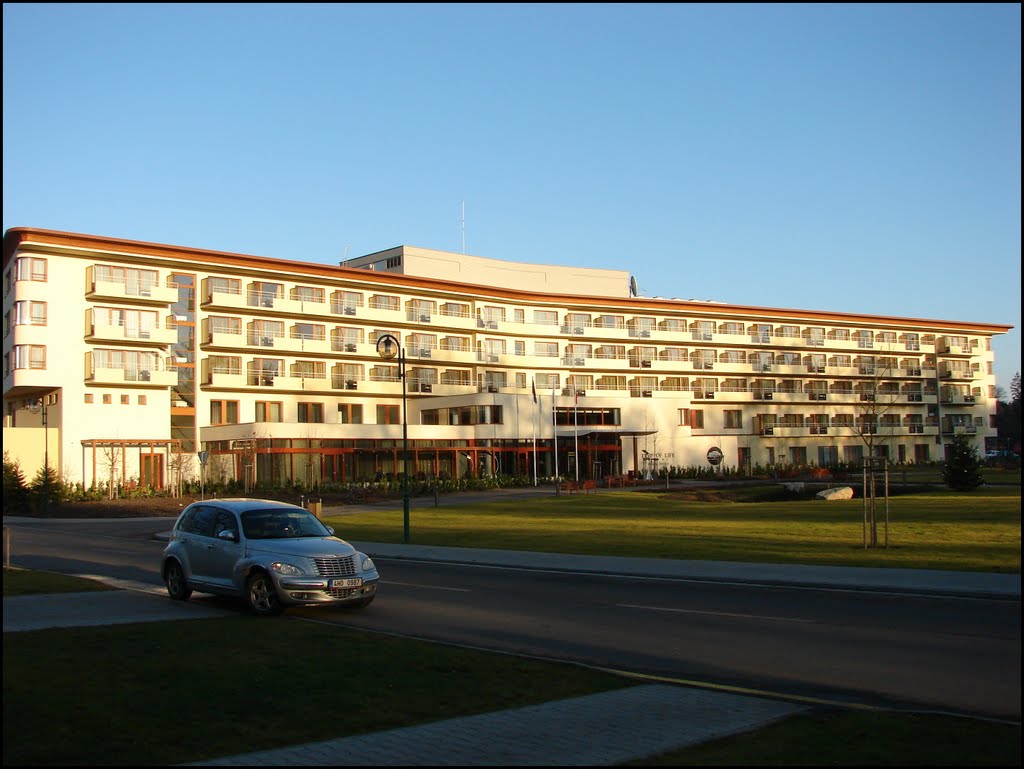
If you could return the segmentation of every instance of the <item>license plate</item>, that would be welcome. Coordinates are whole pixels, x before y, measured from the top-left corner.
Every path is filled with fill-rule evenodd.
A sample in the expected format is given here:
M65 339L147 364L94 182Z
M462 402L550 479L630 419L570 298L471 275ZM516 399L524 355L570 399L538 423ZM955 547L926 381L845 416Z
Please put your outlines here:
M330 587L335 588L353 588L362 586L362 578L345 578L343 579L332 579L330 582Z

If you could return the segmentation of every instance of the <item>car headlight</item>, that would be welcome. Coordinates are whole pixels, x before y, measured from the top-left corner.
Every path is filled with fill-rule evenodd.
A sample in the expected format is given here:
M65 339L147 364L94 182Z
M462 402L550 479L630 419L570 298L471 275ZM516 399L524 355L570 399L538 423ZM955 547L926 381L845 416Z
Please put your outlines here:
M302 570L288 563L282 562L275 562L270 564L270 568L275 571L282 574L292 576L300 576L304 573Z
M362 560L361 567L363 571L375 571L375 566L372 560L369 556L364 555Z

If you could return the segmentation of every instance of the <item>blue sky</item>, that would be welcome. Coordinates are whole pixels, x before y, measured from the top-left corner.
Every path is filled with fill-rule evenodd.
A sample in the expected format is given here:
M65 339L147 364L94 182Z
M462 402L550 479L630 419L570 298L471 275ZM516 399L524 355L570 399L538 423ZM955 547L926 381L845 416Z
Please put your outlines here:
M25 226L327 263L404 244L517 261L629 270L643 295L705 299L741 304L1012 324L1015 330L995 340L997 384L1006 389L1020 368L1021 267L1021 9L1019 4L797 5L751 4L7 4L3 8L3 228Z

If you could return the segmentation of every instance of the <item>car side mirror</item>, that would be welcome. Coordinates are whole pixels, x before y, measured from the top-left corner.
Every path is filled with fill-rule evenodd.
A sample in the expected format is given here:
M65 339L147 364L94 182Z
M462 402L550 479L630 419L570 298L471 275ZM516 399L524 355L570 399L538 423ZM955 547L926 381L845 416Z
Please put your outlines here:
M334 528L330 526L326 526L327 530L332 537L335 533L335 532Z
M238 540L238 536L236 532L232 530L223 530L218 533L217 538L223 540L230 541L234 542Z

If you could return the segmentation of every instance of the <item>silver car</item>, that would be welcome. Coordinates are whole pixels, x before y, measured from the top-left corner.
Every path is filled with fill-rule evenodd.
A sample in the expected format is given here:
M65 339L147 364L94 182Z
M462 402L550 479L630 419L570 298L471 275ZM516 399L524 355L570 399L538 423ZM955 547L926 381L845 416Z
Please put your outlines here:
M277 615L290 606L321 605L364 607L373 602L380 577L372 560L339 537L304 507L274 501L254 499L216 499L189 504L179 515L162 557L161 574L172 600L187 600L193 591L243 597L251 611L259 615Z

